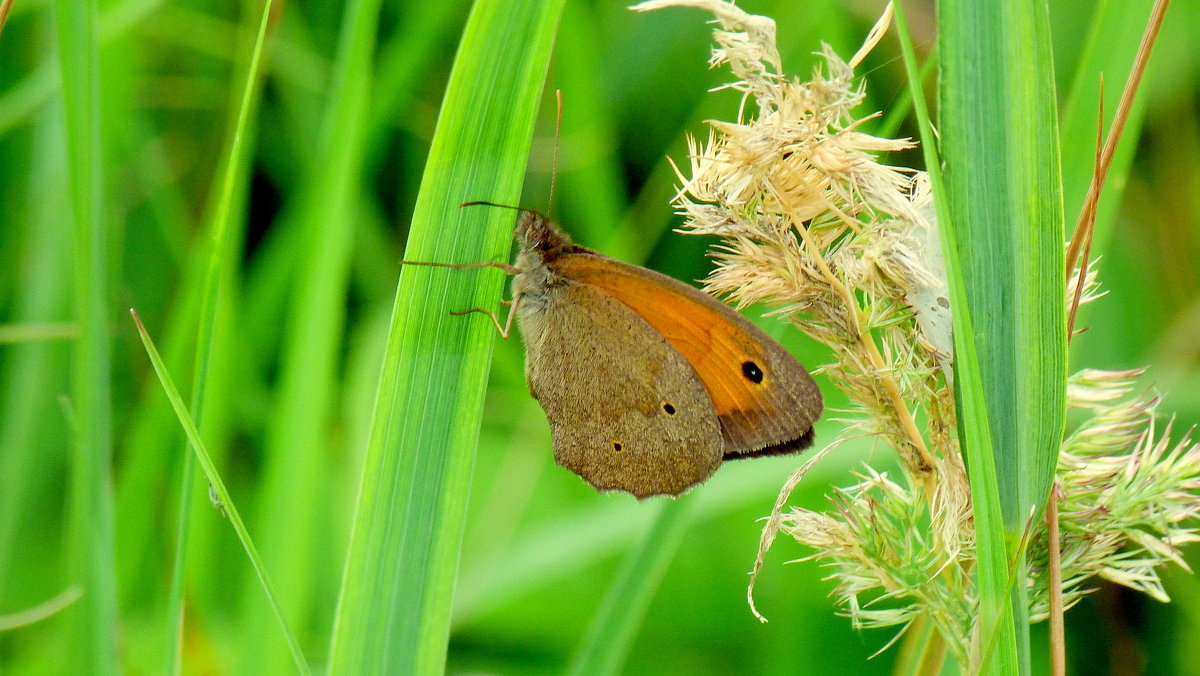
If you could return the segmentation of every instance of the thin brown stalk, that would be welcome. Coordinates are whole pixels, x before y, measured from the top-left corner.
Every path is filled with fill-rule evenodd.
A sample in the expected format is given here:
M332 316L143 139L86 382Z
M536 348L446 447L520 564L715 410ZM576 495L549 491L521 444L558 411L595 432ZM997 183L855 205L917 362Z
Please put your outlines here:
M1163 22L1170 0L1157 0L1143 35L1136 58L1123 90L1109 134L1104 147L1101 163L1093 178L1066 255L1066 271L1068 276L1074 268L1083 244L1082 237L1088 213L1095 211L1099 197L1114 155L1116 146L1122 134L1132 108L1134 97L1140 85L1150 54Z
M0 32L2 32L7 19L10 13L15 0L0 0Z
M1066 676L1065 655L1064 607L1062 588L1061 557L1061 542L1059 534L1058 508L1060 485L1056 482L1051 492L1046 511L1049 581L1049 627L1051 676Z
M948 647L945 638L940 631L934 631L930 635L915 672L919 676L937 676L942 673L948 651Z
M935 632L927 614L922 614L911 622L904 630L905 635L901 643L891 672L897 676L917 673L917 665L923 661L925 651L929 643L930 634Z
M943 670L948 647L941 633L928 615L921 615L904 629L905 636L892 671L894 675L923 676L938 676Z

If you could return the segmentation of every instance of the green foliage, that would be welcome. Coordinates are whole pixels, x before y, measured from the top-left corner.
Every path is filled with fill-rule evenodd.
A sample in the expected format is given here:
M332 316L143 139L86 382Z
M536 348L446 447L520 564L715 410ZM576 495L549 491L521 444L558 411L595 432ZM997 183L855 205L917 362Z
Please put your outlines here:
M553 464L544 416L524 389L519 341L497 342L485 317L447 317L449 310L496 306L504 276L494 270L400 269L399 259L469 262L506 259L511 213L456 209L466 199L495 199L546 208L554 137L553 88L563 89L564 116L554 213L582 243L691 281L707 274L703 239L670 235L675 178L665 158L685 162L684 131L704 135L703 119L735 116L738 94L704 90L729 78L704 67L711 38L702 13L685 10L635 15L616 2L567 2L557 34L552 19L463 39L470 3L283 2L269 19L258 101L242 105L250 56L263 6L129 0L93 5L16 1L0 40L0 388L0 672L61 673L75 668L160 674L177 651L184 673L290 672L292 661L260 582L235 534L198 477L179 494L188 442L126 312L136 306L198 420L200 435L279 592L279 605L315 671L328 667L335 620L350 623L351 605L337 606L355 518L392 529L425 528L350 558L379 572L395 565L428 594L410 617L361 623L333 649L385 647L453 672L562 673L594 625L607 663L624 653L629 673L883 673L892 668L893 652L868 660L892 635L855 629L833 613L822 568L782 562L812 553L784 542L771 553L754 595L769 624L760 624L745 607L745 587L761 525L796 458L735 462L688 496L677 548L645 549L658 509L625 496L597 494ZM1200 421L1193 319L1199 298L1196 201L1200 136L1194 99L1200 64L1189 30L1200 23L1200 2L1176 0L1148 76L1142 116L1128 132L1126 163L1111 174L1096 251L1106 296L1088 306L1072 350L1096 368L1153 367L1140 386L1160 384L1181 428ZM1051 2L1049 23L1063 114L1063 198L1070 227L1092 162L1097 70L1104 69L1107 119L1147 11L1138 3ZM1173 572L1162 581L1175 604L1138 605L1107 590L1067 614L1071 671L1097 673L1137 664L1152 674L1194 670L1189 626L1200 607L1196 580ZM747 11L776 17L786 72L806 76L823 40L852 55L873 18L847 14L841 2L742 1ZM830 483L846 487L872 448L848 443L808 474L793 502L823 510ZM908 85L890 38L858 70L869 78L867 110L888 110ZM515 80L448 89L451 64L467 59L519 78ZM225 207L219 199L234 121L242 109L249 115ZM506 140L461 136L459 153L433 139L486 119ZM205 292L214 287L209 365L197 368ZM784 342L809 366L830 360L813 342L783 331ZM394 612L396 586L346 581ZM176 546L184 550L179 616L169 603ZM225 212L225 249L208 283L215 223ZM635 596L612 623L609 587ZM1034 673L1041 671L1044 636L1035 628L1030 643ZM409 399L379 400L381 373ZM817 426L818 444L837 436L833 413ZM931 27L933 16L908 2L910 24ZM186 542L179 539L181 500L191 503ZM47 599L68 607L30 624ZM379 490L359 498L364 463ZM934 44L931 33L913 38L922 59ZM420 176L459 176L432 191ZM409 473L380 469L384 451ZM549 84L538 86L552 40ZM410 401L394 418L373 412ZM386 445L376 428L399 430Z

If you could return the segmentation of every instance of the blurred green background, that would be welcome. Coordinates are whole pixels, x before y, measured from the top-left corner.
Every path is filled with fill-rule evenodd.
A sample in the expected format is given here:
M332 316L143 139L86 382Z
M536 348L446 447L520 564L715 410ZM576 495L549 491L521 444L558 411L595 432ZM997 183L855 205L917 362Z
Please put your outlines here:
M327 318L336 336L335 382L283 387L282 355L308 327L292 315L295 287L306 276L303 175L311 171L342 15L340 4L292 0L275 7L259 103L250 122L251 166L240 178L234 204L236 264L225 271L203 433L273 575L295 574L300 581L281 599L313 664L324 662L385 335L406 233L440 101L470 2L384 2L371 96L366 164L357 178L354 222L326 224L354 229L352 251L333 288L344 297L345 316ZM187 395L197 299L186 291L205 261L203 237L250 38L261 4L202 1L107 0L100 9L101 125L112 353L114 530L122 664L129 673L158 673L163 663L177 484L186 445L126 312L136 306ZM0 35L0 508L0 616L53 599L72 584L65 524L72 403L70 399L72 242L53 3L17 0ZM705 135L704 119L734 119L739 98L732 92L705 93L731 76L707 69L710 41L706 15L691 9L634 15L621 2L567 0L525 187L524 206L547 207L555 131L554 88L564 99L554 216L580 243L689 281L704 278L709 240L672 233L679 223L668 203L677 184L666 158L686 164L685 133ZM599 495L553 462L545 417L525 389L519 340L498 342L473 482L448 660L450 673L559 673L568 663L630 545L638 543L660 507L625 495ZM1119 369L1150 365L1143 385L1166 395L1162 409L1185 430L1200 420L1200 220L1200 54L1194 44L1200 1L1176 0L1144 83L1144 115L1127 131L1133 162L1111 180L1095 251L1106 296L1084 310L1072 354L1074 366ZM755 599L770 622L761 625L747 609L745 591L761 525L796 457L732 463L687 496L689 524L630 650L627 673L888 673L895 658L888 632L857 632L833 610L821 569L814 563L784 564L810 553L782 538L768 556ZM282 650L260 589L231 530L198 480L189 561L184 661L187 673L239 673L262 652ZM1068 658L1075 673L1199 673L1200 584L1183 570L1171 570L1166 584L1176 603L1164 605L1106 584L1067 616ZM882 1L743 1L743 8L775 17L786 71L807 79L823 40L849 58L883 7ZM58 616L0 633L0 673L61 673L79 668L65 622ZM1059 81L1065 105L1094 15L1110 2L1051 2ZM334 402L301 473L288 436L271 425L284 397L316 397L316 386ZM849 445L815 469L792 497L796 504L823 509L828 485L849 483L862 461L890 468L890 450ZM863 115L900 104L906 86L894 41L887 38L858 71L868 79ZM790 329L763 322L811 368L829 355ZM933 43L933 5L909 3L917 41L927 52ZM821 378L831 411L817 426L818 442L835 437L840 396ZM1044 670L1044 628L1035 628L1035 673ZM1084 196L1067 186L1068 228ZM1123 73L1105 73L1110 99L1125 79ZM1063 155L1091 159L1091 143ZM915 152L888 162L919 164ZM898 134L916 135L907 120Z

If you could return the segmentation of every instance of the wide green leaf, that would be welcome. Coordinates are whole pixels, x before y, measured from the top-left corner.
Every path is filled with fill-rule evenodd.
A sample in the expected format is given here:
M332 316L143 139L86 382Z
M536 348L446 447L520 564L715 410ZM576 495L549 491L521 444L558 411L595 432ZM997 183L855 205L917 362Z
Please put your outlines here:
M487 372L495 330L482 316L453 317L448 312L473 307L497 308L503 275L495 270L454 270L410 266L402 273L397 292L334 632L331 659L331 673L440 673L444 666L452 597ZM461 202L480 199L512 204L519 198L534 122L562 0L516 3L482 0L472 9L451 75L417 201L406 252L408 260L455 263L505 260L514 216L509 210L460 209Z
M1027 604L1024 598L1023 571L1019 542L1030 520L1040 514L1050 490L1064 425L1066 354L1064 236L1055 86L1047 7L1043 0L1027 0L1015 3L993 4L939 3L938 10L942 74L939 91L944 186L953 248L948 254L961 274L963 297L954 299L956 350L969 341L978 357L979 390L961 374L966 364L956 360L960 403L965 415L978 405L974 398L982 394L1007 545L1004 559L1008 572L985 568L983 559L994 554L981 551L980 594L984 601L1003 588L1011 591L1019 663L1013 666L1000 658L1007 651L985 632L981 637L983 654L996 656L990 667L1029 671ZM974 451L982 429L962 426L974 497L980 498L987 473ZM959 322L959 313L969 314L969 326Z

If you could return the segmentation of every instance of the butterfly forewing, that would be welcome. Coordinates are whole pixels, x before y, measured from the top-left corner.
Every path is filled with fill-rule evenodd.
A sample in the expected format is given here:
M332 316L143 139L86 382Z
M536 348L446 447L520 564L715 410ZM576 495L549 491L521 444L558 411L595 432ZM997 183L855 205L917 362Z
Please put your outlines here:
M694 288L658 273L589 252L559 256L549 266L558 274L609 294L643 319L691 364L706 390L720 422L727 457L799 450L811 444L812 425L822 410L822 396L807 371L781 346L730 307Z

